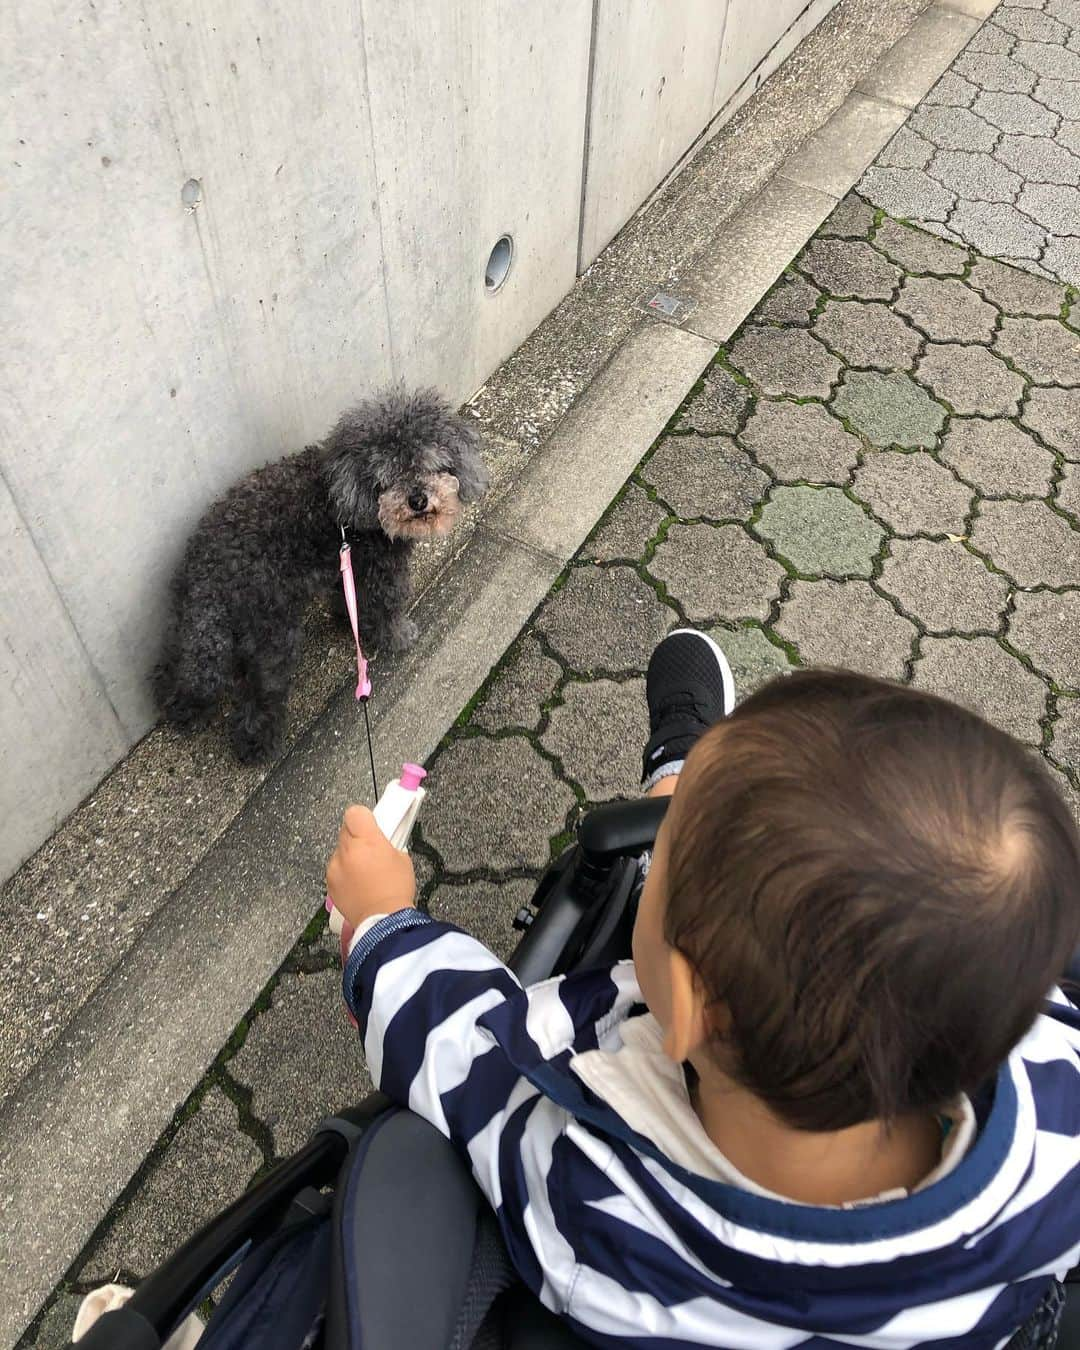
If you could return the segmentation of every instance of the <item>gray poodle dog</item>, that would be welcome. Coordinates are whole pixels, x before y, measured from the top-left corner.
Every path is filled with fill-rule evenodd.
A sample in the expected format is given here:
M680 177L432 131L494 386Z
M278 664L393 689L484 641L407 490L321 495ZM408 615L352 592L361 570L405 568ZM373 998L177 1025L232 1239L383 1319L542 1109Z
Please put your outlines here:
M229 690L232 694L231 736L237 757L244 762L272 757L281 745L287 691L300 653L304 612L317 594L328 594L342 620L347 622L338 568L343 526L350 544L358 594L361 637L366 646L403 651L418 633L405 611L410 593L409 564L413 543L443 535L453 527L462 503L476 501L486 489L487 477L475 433L433 390L410 394L394 392L345 412L325 441L249 474L208 510L192 534L173 585L175 620L154 679L158 704L166 719L184 729L205 722Z

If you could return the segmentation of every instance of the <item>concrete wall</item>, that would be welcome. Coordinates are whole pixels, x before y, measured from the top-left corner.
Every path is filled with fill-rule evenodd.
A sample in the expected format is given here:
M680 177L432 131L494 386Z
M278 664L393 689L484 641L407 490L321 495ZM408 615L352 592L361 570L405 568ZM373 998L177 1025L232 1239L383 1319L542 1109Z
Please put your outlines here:
M3 83L15 96L4 210L4 367L0 433L0 876L9 875L152 722L145 678L159 640L167 579L191 525L210 499L246 469L320 436L341 407L393 377L436 384L457 401L467 397L537 324L718 113L734 103L835 0L593 0L311 0L301 7L256 0L20 0L5 28ZM514 264L504 287L491 295L482 281L489 250L504 231L514 236Z

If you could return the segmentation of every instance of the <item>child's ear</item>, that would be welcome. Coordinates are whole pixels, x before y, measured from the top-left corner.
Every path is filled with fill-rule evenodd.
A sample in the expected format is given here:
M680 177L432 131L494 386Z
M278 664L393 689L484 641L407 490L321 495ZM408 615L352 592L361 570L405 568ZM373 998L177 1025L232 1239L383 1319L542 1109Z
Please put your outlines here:
M703 985L694 968L682 952L672 948L668 950L670 998L670 1017L664 1039L664 1051L675 1063L684 1063L707 1040L709 1027L707 998Z

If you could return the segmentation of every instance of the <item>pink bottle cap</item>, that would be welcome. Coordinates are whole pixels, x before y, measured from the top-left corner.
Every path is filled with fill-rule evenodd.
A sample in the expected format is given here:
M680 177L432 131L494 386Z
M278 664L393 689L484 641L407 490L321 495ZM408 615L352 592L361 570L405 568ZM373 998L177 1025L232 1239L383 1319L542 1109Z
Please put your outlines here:
M406 791L413 791L417 789L422 781L427 775L427 771L421 766L406 762L402 767L400 778L400 784Z

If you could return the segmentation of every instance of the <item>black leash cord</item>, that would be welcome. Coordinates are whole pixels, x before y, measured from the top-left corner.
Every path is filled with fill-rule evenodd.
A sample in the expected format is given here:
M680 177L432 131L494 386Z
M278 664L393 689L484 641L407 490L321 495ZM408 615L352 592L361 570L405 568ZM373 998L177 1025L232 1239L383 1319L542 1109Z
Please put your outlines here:
M374 801L379 802L379 792L373 750L371 731L368 710L368 700L363 698L362 703L364 713L368 752L374 793Z

